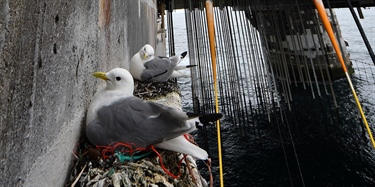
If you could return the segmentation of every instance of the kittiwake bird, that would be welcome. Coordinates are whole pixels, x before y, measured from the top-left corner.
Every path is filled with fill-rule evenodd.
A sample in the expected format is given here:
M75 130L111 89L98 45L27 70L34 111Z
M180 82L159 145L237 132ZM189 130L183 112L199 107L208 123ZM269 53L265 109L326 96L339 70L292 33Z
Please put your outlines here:
M187 53L186 51L178 55L170 57L162 57L154 55L154 50L152 46L147 44L141 48L138 53L137 53L131 58L130 67L130 72L134 79L142 81L158 82L162 82L166 81L171 78L189 77L189 75L177 70L179 70L194 67L197 65L178 65L186 55Z
M95 146L107 146L113 143L128 143L138 148L146 148L152 145L155 147L190 155L198 159L204 160L208 158L207 152L199 147L191 143L183 137L183 134L193 132L196 128L197 123L206 124L217 120L223 116L219 113L195 115L181 111L181 110L141 99L133 96L134 84L133 78L127 70L120 68L115 68L108 72L96 72L92 75L106 81L106 87L99 90L93 99L87 113L86 132L87 137L91 144Z

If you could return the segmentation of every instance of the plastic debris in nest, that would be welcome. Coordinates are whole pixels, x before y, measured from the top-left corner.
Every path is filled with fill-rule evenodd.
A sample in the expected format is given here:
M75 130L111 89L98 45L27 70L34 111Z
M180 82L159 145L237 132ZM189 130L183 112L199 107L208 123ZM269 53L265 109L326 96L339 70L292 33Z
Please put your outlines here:
M124 186L132 186L136 187L141 186L172 186L207 186L207 182L201 177L198 171L197 166L193 158L189 156L185 158L183 155L168 151L163 150L160 152L165 167L167 167L171 173L180 173L179 178L172 178L162 169L159 157L154 154L150 154L145 158L135 161L120 162L121 157L117 152L106 159L101 158L101 151L91 146L79 147L80 154L76 155L76 159L74 167L68 180L67 184L71 186L94 186L98 187L111 186L117 187ZM177 166L180 160L182 160L181 167Z

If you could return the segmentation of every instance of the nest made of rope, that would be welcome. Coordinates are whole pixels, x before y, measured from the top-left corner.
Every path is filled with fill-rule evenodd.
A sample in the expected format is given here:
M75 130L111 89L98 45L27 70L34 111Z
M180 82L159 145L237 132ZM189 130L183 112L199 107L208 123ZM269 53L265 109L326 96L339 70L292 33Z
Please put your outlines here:
M132 150L123 152L120 154L116 151L116 147L121 146L129 147L129 144L117 143L110 146L100 147L97 148L90 145L85 141L78 146L77 146L75 154L76 155L75 164L67 183L71 186L154 186L198 186L196 183L195 175L191 174L191 168L197 168L194 160L190 157L170 151L162 150L157 151L152 145L150 148L139 148ZM206 184L205 180L200 178L201 181ZM125 155L130 152L133 155ZM120 158L122 157L126 157L126 159Z

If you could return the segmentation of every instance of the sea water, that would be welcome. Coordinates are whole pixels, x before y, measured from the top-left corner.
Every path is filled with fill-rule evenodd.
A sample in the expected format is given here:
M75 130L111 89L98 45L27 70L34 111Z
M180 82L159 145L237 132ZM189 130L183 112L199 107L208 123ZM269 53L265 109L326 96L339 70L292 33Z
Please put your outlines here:
M282 136L280 136L276 123L269 125L258 124L254 135L241 136L236 126L223 120L221 126L223 156L224 186L357 186L375 186L375 153L360 117L346 79L333 82L338 106L336 113L327 112L329 107L323 99L310 107L315 107L310 114L301 113L303 117L291 121L289 125L296 128L291 133L286 126L280 127ZM356 72L351 77L370 126L375 131L375 76L373 70L375 66L371 60L360 34L349 10L349 8L336 9L337 18L341 28L343 38L347 40L349 44L348 50ZM214 186L219 186L219 169L217 155L217 140L215 128L209 128L208 135L209 140L206 146L200 131L195 134L196 140L202 147L206 147L213 159L212 167L214 179ZM175 47L176 54L188 50L185 21L183 9L173 12L174 25ZM362 9L365 18L360 20L372 47L375 48L375 8ZM192 110L190 78L182 78L178 80L181 90L183 110ZM311 102L309 94L302 91L295 102ZM201 173L208 181L209 177L208 171L202 163L200 163ZM188 56L181 64L189 64Z

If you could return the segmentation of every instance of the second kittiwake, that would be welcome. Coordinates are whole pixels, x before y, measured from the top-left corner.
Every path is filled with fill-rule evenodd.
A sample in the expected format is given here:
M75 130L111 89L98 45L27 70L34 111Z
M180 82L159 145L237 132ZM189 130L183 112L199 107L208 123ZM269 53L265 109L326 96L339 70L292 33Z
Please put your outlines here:
M142 81L159 82L163 82L171 78L189 77L190 76L178 70L194 67L197 65L178 65L185 56L186 56L187 52L184 52L179 55L174 56L170 57L162 57L154 55L154 50L152 46L147 44L141 48L138 53L137 53L131 58L130 67L130 72L134 79Z

